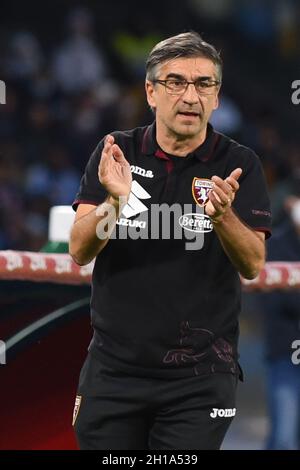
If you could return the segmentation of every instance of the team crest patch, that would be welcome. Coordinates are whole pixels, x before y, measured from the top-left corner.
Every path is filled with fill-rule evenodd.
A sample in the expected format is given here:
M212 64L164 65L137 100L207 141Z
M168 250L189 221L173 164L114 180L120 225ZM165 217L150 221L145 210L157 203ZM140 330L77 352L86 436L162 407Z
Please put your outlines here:
M196 202L200 207L204 207L208 201L208 194L213 187L213 182L209 179L194 177L192 184L192 191L193 197Z
M73 418L72 425L74 426L78 415L81 403L82 397L77 395L75 401L75 403L73 413Z

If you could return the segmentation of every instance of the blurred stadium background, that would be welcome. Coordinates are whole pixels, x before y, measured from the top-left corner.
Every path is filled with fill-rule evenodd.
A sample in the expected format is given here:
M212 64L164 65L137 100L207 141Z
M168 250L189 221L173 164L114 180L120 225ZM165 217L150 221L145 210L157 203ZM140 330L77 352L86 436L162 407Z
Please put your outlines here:
M144 58L156 41L191 28L201 33L220 50L224 61L224 79L220 107L211 120L216 129L253 148L261 158L271 196L275 227L284 218L283 201L288 193L292 175L300 171L299 107L293 105L291 83L300 77L300 4L298 0L189 0L182 2L152 0L149 4L135 0L103 2L94 0L79 1L53 0L48 3L9 1L1 2L0 35L0 79L6 83L6 104L0 107L0 250L17 250L40 251L48 241L48 218L52 205L68 205L72 202L87 160L99 140L109 131L144 125L152 121L144 95ZM79 372L91 334L88 305L84 302L65 315L41 328L14 347L8 355L6 365L0 365L0 412L1 418L0 449L70 449L75 447L71 426L71 417ZM262 329L262 314L256 294L244 294L240 351L246 382L239 387L238 414L224 443L224 449L263 449L268 426L265 397L264 340ZM37 320L60 308L89 297L89 287L18 281L0 281L0 339L8 338Z

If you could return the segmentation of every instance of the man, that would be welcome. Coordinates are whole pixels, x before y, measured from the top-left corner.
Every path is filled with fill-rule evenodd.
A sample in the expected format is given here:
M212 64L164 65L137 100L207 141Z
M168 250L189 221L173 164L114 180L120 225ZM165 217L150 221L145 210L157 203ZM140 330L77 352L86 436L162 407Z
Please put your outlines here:
M300 372L298 362L293 359L293 352L296 358L297 354L292 343L300 339L300 291L277 290L267 293L261 293L259 297L264 313L266 366L267 376L267 395L270 423L268 437L266 444L267 449L274 450L293 450L300 449ZM290 184L289 194L285 200L286 217L277 228L268 246L268 261L277 261L294 262L300 260L300 178L294 177Z
M88 162L74 206L77 212L70 240L70 253L77 264L83 265L96 258L93 276L91 311L94 334L80 377L73 422L81 449L219 449L231 421L236 412L235 401L236 382L239 375L237 344L240 303L240 285L238 273L249 279L254 278L263 267L265 256L265 235L270 229L269 202L258 157L249 149L214 131L208 122L212 112L218 105L218 93L221 85L222 63L216 50L196 33L188 32L166 39L155 46L147 59L146 92L148 102L155 114L155 122L150 126L125 132L115 132L100 142ZM158 205L161 211L157 219Z

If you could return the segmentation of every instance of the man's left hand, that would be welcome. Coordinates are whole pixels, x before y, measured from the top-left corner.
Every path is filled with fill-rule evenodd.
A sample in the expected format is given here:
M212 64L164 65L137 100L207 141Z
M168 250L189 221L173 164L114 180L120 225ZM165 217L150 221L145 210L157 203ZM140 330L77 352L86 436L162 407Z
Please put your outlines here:
M242 168L237 168L231 172L231 173L225 180L215 175L211 179L214 184L212 190L208 194L209 201L207 203L205 207L205 212L211 219L213 223L217 223L221 221L224 215L228 210L231 206L233 201L234 201L235 195L239 188L239 184L237 180L239 179L242 173Z

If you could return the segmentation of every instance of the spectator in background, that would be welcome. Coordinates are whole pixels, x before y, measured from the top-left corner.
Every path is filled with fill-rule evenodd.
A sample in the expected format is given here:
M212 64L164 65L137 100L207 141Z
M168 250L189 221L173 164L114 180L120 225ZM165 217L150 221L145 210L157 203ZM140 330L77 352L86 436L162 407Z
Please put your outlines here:
M275 24L277 31L278 35L279 49L282 57L286 59L291 58L295 56L296 58L299 53L299 27L298 27L300 15L299 2L292 0L280 0L275 6Z
M215 24L220 22L225 21L232 17L234 10L236 6L233 0L214 0L213 2L210 0L187 0L190 7L194 14L198 17L200 21L210 21Z
M107 65L99 45L96 45L92 37L93 27L92 15L86 8L76 8L71 13L68 19L69 32L69 36L56 52L53 64L53 74L55 80L63 92L72 94L81 92L98 85L105 78L107 71Z
M49 201L49 206L54 205L66 205L71 204L74 195L78 186L80 178L78 173L73 166L66 148L59 143L54 143L49 148L46 155L46 162L39 162L29 167L26 175L25 182L26 193L30 197L46 197Z
M291 358L293 351L291 347L293 341L300 338L300 291L279 291L279 290L261 294L260 299L262 307L264 311L265 335L267 378L267 396L269 409L270 429L267 444L267 449L299 449L300 438L299 434L300 428L300 373L299 366L293 364ZM300 177L294 179L292 192L285 200L285 208L288 216L278 227L268 245L268 261L282 261L291 262L300 260Z
M22 221L24 210L24 203L21 195L22 181L22 174L23 170L20 158L20 149L17 144L11 142L2 147L3 153L0 153L0 197L1 201L0 216L0 249L7 249L9 248L16 249L22 246Z
M220 132L231 135L235 139L241 129L242 123L242 116L240 111L237 105L233 99L226 95L222 94L220 99L220 103L219 107L215 112L212 117L210 121L213 126Z
M272 42L274 38L276 30L275 31L274 16L274 9L270 8L270 2L267 0L245 0L241 2L237 2L236 15L236 27L240 30L241 34L250 39L254 45L255 44Z
M148 31L144 29L140 26L140 31L136 34L130 29L123 31L118 31L115 35L113 42L113 47L117 55L126 67L133 80L142 80L144 77L145 61L148 51L158 42L160 35L154 31Z
M15 81L25 81L30 79L39 72L44 60L41 48L38 40L31 32L25 31L18 31L13 36L10 43L6 61L6 72L8 77Z

